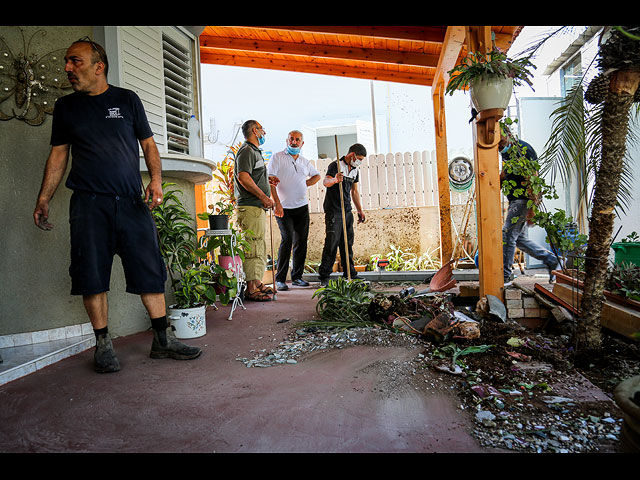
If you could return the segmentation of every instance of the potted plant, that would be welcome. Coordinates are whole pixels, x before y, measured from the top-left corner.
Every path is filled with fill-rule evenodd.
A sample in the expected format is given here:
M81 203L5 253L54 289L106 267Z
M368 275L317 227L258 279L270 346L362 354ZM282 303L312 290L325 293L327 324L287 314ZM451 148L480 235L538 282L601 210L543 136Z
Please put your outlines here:
M230 147L223 160L219 162L213 176L216 183L216 188L213 193L220 198L215 204L207 206L213 213L204 213L198 214L198 218L209 221L210 230L228 230L229 218L232 214L236 204L234 189L234 162L235 156L242 143L239 143Z
M218 264L213 263L210 267L210 271L212 272L212 279L213 287L218 298L223 305L227 305L236 296L238 285L237 277L230 268L224 268ZM241 298L243 292L241 292Z
M200 263L196 253L197 251L196 231L194 227L195 219L186 209L178 196L180 190L170 188L175 183L163 183L164 201L151 212L157 227L160 251L165 261L175 302L168 307L168 316L178 338L194 338L206 334L205 314L207 305L214 303L216 299L212 275L207 266Z
M175 328L175 336L180 339L201 337L206 334L206 307L216 301L216 293L214 288L213 275L207 265L203 264L198 265L194 263L191 267L185 270L174 286L174 295L176 303L168 307L168 317Z
M450 76L445 92L451 96L458 89L469 89L473 105L478 112L483 110L499 108L506 109L508 105L513 87L526 83L532 87L530 68L536 68L527 57L514 60L508 58L506 54L497 48L495 48L488 53L470 52L461 62L448 72Z
M151 211L157 228L160 252L164 259L172 286L176 283L181 275L193 262L196 243L196 232L193 218L183 205L178 195L182 194L181 190L170 188L177 184L164 182L163 187L163 202Z
M229 219L233 212L234 208L233 204L221 200L207 207L213 212L211 213L201 213L196 216L202 220L208 220L210 230L227 230L229 227Z

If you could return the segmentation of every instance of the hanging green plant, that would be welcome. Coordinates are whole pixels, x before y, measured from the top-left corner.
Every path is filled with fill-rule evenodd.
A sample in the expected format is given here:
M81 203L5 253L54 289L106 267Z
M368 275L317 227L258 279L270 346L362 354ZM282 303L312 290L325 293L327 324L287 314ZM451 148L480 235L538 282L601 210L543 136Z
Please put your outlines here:
M506 54L497 48L495 48L488 53L474 52L470 52L461 62L448 72L450 79L445 90L447 94L452 95L458 90L463 89L469 89L477 79L485 77L499 77L513 79L513 86L519 86L525 83L533 88L532 81L532 74L530 70L536 68L527 57L513 60L508 58Z

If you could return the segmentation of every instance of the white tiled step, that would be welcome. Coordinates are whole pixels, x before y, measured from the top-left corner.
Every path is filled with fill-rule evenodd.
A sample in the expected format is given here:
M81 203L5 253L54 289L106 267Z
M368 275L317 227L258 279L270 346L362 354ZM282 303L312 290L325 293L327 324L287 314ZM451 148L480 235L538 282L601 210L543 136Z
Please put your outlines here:
M0 385L15 380L61 360L95 346L95 334L88 334L30 344L0 348L0 356L3 360L0 364Z

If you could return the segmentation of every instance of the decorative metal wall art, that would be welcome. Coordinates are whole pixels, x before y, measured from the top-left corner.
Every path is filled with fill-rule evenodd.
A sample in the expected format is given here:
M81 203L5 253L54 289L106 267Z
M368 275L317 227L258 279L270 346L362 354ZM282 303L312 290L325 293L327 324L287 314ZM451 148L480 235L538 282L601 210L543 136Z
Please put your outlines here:
M14 54L5 38L0 35L0 120L10 120L15 118L33 126L41 125L44 121L46 114L52 114L56 99L66 94L65 90L71 87L64 70L66 48L54 50L38 57L37 53L30 53L31 43L37 35L45 36L46 32L42 30L35 31L27 41L23 30L18 27L23 41L23 51Z

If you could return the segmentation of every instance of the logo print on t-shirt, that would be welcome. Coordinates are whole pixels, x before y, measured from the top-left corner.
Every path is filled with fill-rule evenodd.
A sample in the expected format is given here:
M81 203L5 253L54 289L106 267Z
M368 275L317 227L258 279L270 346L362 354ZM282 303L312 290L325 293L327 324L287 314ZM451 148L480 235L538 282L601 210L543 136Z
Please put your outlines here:
M113 118L117 119L119 118L123 118L121 114L120 116L120 111L119 107L115 107L113 108L109 108L108 111L109 115L104 118Z

